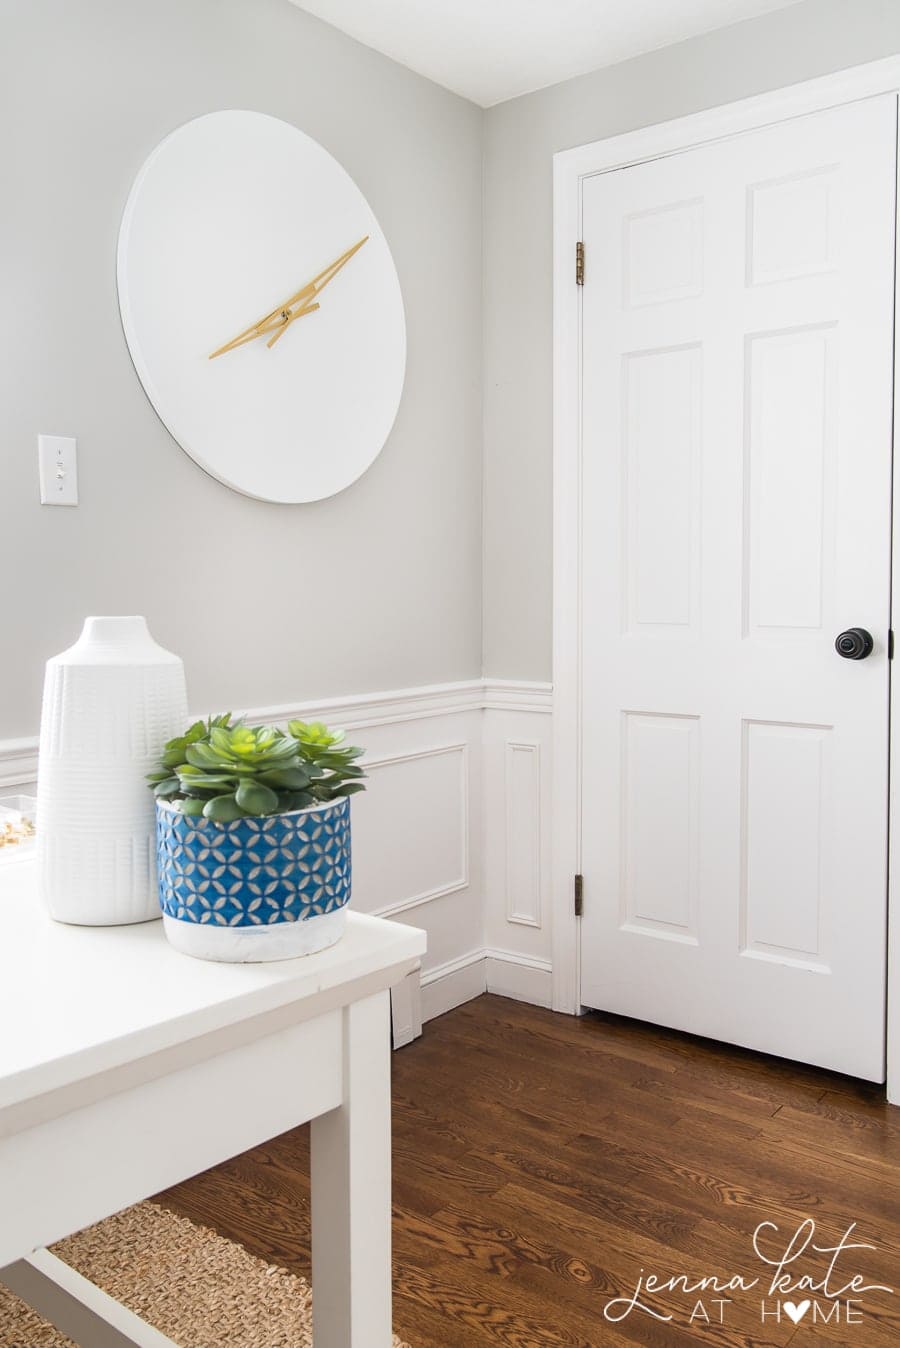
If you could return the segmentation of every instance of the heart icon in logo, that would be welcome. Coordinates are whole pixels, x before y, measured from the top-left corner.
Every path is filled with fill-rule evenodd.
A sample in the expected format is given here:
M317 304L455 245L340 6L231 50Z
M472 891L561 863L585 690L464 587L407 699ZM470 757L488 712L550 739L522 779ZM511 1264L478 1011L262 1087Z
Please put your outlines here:
M802 1319L810 1308L811 1302L807 1299L796 1305L792 1302L784 1302L783 1306L784 1312L788 1315L795 1325Z

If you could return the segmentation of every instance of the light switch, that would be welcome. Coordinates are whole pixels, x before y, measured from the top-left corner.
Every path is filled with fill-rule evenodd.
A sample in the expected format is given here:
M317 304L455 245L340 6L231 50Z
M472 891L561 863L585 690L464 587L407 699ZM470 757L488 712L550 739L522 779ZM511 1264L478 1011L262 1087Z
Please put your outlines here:
M76 438L51 435L38 435L41 504L74 506L78 504L76 446Z

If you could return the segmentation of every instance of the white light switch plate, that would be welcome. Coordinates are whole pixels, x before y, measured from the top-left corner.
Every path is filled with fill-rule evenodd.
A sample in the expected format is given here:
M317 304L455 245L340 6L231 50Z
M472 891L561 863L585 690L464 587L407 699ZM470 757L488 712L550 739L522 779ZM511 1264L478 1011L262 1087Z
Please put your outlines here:
M38 435L41 504L74 506L78 504L76 447L76 438L51 435Z

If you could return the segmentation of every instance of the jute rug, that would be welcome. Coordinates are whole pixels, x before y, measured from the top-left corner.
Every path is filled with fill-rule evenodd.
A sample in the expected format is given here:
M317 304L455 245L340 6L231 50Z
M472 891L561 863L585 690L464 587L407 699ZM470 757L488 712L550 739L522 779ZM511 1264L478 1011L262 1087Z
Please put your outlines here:
M54 1253L184 1348L312 1348L311 1288L303 1278L261 1260L213 1232L145 1201L53 1246ZM72 1343L0 1284L0 1348L72 1348ZM394 1336L394 1348L409 1348Z

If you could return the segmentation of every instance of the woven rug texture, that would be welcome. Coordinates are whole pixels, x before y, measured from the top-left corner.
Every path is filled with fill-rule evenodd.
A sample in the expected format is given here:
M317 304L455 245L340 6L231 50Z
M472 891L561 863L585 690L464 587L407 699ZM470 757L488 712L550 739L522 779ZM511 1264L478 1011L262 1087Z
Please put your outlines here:
M255 1257L240 1246L199 1225L145 1201L68 1238L51 1247L56 1255L184 1348L313 1348L310 1286L305 1279ZM72 1348L72 1343L0 1284L0 1348ZM394 1348L409 1348L394 1335Z

